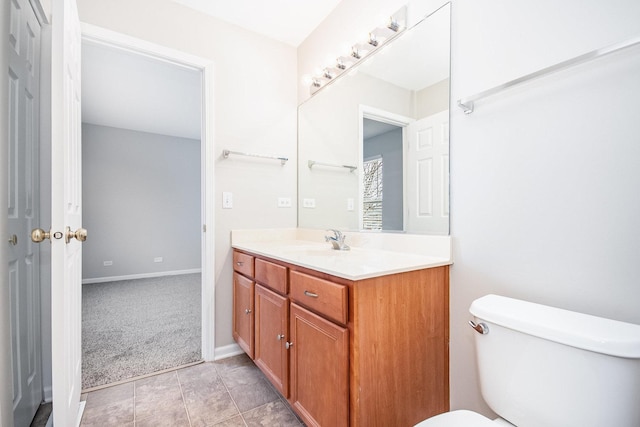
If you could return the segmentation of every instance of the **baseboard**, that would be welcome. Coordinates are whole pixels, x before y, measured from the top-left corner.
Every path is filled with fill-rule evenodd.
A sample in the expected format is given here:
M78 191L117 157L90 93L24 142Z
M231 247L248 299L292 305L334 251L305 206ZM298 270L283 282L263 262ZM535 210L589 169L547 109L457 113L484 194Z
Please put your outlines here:
M245 353L238 344L234 343L232 344L220 347L216 347L214 353L214 359L215 361L242 354Z
M80 427L81 422L85 407L86 403L86 401L80 401L79 403L77 419L76 427Z
M43 388L43 401L46 403L52 402L52 388L51 386L47 386Z
M81 284L90 284L108 282L126 280L130 280L139 279L160 277L167 276L188 274L201 273L202 270L200 269L179 270L175 271L169 271L137 274L117 276L100 277L100 278L83 279Z

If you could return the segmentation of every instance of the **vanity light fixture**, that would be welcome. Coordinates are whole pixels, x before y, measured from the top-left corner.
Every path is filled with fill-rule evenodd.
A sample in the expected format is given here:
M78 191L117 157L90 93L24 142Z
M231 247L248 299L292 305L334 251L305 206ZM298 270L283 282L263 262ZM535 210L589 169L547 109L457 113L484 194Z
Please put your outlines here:
M346 70L355 65L366 56L382 46L397 36L407 28L404 24L407 19L407 8L404 6L391 16L386 24L376 28L368 33L368 40L352 45L350 54L339 56L336 60L334 64L323 67L310 79L307 75L303 80L310 88L310 92L312 95L332 81Z
M375 34L373 33L369 33L369 38L368 43L373 46L376 47L377 47L379 43L377 38Z
M335 75L330 69L326 68L323 71L323 77L330 80L331 78L332 80L335 76Z
M397 20L392 16L389 21L387 28L395 32L398 32L400 28L400 26Z

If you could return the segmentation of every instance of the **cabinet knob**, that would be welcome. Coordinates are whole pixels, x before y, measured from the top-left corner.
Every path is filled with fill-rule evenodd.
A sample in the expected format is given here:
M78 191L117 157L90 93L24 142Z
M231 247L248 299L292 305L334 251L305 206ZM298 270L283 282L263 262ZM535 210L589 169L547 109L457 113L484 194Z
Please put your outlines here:
M249 314L253 311L249 309L245 309L245 313L248 314Z
M318 298L319 296L318 294L305 290L304 293L304 295L314 298Z
M235 263L237 264L235 265L239 266L243 266L244 264L244 262L239 261Z
M285 338L285 335L283 334L278 334L277 336L277 340L281 340Z
M288 349L289 349L295 344L291 342L286 342L285 344L285 348Z

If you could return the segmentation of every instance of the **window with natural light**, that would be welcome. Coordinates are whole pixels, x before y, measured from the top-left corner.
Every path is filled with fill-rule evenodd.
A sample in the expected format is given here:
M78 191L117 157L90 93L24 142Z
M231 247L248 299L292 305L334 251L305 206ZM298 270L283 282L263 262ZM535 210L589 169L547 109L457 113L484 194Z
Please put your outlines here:
M364 172L363 177L364 182L363 201L363 229L368 230L382 230L382 211L383 189L383 160L381 156L363 162L363 168Z

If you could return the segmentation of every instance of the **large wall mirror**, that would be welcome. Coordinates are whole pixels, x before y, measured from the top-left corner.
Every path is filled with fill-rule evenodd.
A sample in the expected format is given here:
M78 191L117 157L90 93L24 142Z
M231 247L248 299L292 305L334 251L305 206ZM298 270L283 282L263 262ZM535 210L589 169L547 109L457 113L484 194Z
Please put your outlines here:
M443 235L449 235L449 112L450 8L447 4L398 36L302 104L298 111L298 226L306 228L337 228L350 231L363 230Z

